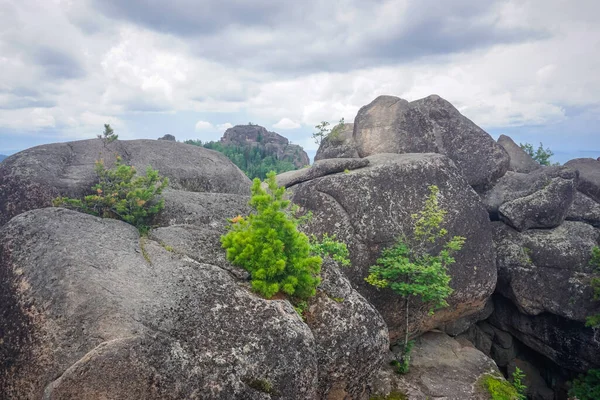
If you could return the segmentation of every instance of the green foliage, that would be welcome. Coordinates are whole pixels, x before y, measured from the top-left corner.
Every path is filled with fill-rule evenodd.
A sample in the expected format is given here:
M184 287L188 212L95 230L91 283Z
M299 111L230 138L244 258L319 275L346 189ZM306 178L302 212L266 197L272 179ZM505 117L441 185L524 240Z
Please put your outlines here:
M399 360L392 361L391 365L396 366L396 372L401 375L405 374L409 372L410 362L410 354L414 345L414 341L408 341L402 350L402 354Z
M338 241L336 235L329 236L328 234L324 234L320 242L315 235L311 235L311 251L312 253L321 257L329 256L336 261L342 266L349 266L351 263L349 259L349 252L345 243Z
M534 151L533 145L526 143L524 144L520 143L519 146L536 161L540 164L545 166L554 165L559 165L559 163L551 163L550 159L554 154L549 147L545 149L540 141L540 146Z
M317 132L313 133L312 137L317 145L320 145L325 138L327 138L333 143L339 143L341 140L340 133L343 129L345 123L344 118L341 118L338 124L333 127L334 128L329 128L330 124L328 121L323 121L319 124L315 126Z
M519 394L514 386L509 382L501 378L502 377L486 374L480 380L480 384L490 395L492 400L520 400Z
M275 394L274 388L271 382L265 379L261 379L251 378L252 379L247 379L245 382L248 386L256 390L264 393L276 395Z
M397 391L393 391L386 395L380 395L372 396L371 395L370 400L408 400L408 399L407 395L401 392Z
M164 208L164 200L155 201L155 197L161 194L168 184L168 179L160 176L157 170L147 167L146 176L136 176L137 172L134 167L122 164L122 159L118 156L114 169L106 169L102 160L96 162L95 169L100 182L92 187L95 194L85 196L83 200L64 197L55 198L53 202L54 206L64 206L101 217L119 219L134 225L143 233L147 232L152 217Z
M263 189L260 179L254 179L251 190L252 196L249 204L256 212L244 218L240 217L233 220L228 233L221 237L222 246L227 250L227 259L234 264L247 270L251 276L252 289L266 298L270 298L276 294L281 293L302 300L313 296L320 281L321 257L311 254L311 247L308 237L297 229L300 220L294 216L294 211L289 200L284 200L285 188L277 186L274 172L269 172L265 182L269 188Z
M519 368L515 366L515 370L512 375L512 380L513 380L512 384L517 392L518 400L527 400L527 394L526 396L527 387L523 383L525 376L524 372Z
M433 314L434 310L448 306L446 299L453 291L449 284L451 279L446 268L455 262L452 254L462 249L465 241L464 237L454 236L444 244L438 242L448 234L446 229L442 227L446 213L439 205L439 188L433 184L429 189L429 194L425 200L424 208L419 212L411 216L414 222L412 235L410 239L402 238L391 248L384 249L381 256L377 261L376 265L370 267L368 277L364 279L369 283L379 288L388 288L404 298L404 302L406 318L405 328L404 349L398 362L402 369L408 370L408 363L407 356L410 350L408 341L409 327L410 299L417 296L421 301L429 305L429 313ZM432 250L437 246L442 248L436 252Z
M590 369L585 374L581 375L571 383L571 388L569 391L569 396L581 400L595 400L600 399L600 369Z
M600 247L597 246L592 249L592 255L590 261L590 265L594 268L596 272L600 272ZM597 301L600 300L600 276L595 276L591 278L590 284L592 288L593 292L593 299ZM586 326L594 328L600 328L600 313L595 315L591 315L586 318Z
M200 140L186 140L184 143L203 147L223 153L227 157L251 179L258 178L262 180L266 178L268 172L273 171L277 174L296 169L292 162L284 159L280 160L275 155L260 147L225 145L219 142L210 142L204 143Z
M118 135L115 134L113 129L111 128L109 124L104 124L104 130L102 134L97 135L98 138L103 140L104 144L105 145L110 143L118 139Z
M430 194L426 199L424 209L416 214L412 215L414 222L413 237L411 241L400 239L393 247L385 249L375 266L370 267L370 273L365 281L379 288L389 288L399 295L408 299L412 296L419 296L423 302L430 304L430 313L439 308L448 306L446 299L454 290L449 286L450 278L447 272L447 266L454 263L453 253L460 250L464 244L465 238L459 236L455 236L447 242L437 254L429 254L428 250L447 234L447 230L441 227L447 211L440 208L438 199L439 189L435 186L429 186Z

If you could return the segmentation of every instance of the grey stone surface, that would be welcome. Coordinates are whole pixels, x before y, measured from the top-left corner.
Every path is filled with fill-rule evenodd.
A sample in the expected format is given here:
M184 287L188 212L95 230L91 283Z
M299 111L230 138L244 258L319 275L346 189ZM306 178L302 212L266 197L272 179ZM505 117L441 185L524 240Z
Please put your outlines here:
M109 168L115 160L115 154L121 156L124 163L134 166L140 173L144 173L149 165L162 175L169 178L171 188L196 192L211 192L249 195L250 180L228 159L221 153L195 146L170 141L142 140L123 141L119 140L106 145L99 139L42 145L28 149L14 155L0 165L0 226L14 216L28 210L50 206L52 199L61 196L80 198L91 193L91 187L98 181L94 169L95 161L102 159Z
M310 306L308 325L304 323L287 300L265 300L252 293L243 277L234 273L216 244L223 227L176 225L157 229L147 238L140 238L136 229L120 221L103 219L59 208L45 208L22 213L0 228L0 329L4 334L0 349L0 391L6 399L38 398L53 399L132 399L228 398L261 399L281 398L311 399L342 392L354 399L366 399L366 388L373 373L379 369L389 345L386 327L379 313L359 295L333 265L326 265L320 296ZM265 383L272 385L272 390L264 390Z
M577 184L578 172L567 167L553 167L543 167L528 174L509 171L490 189L481 194L481 198L491 216L498 216L498 210L504 203L528 196L548 186L552 179L559 178L566 180L571 180Z
M482 310L496 283L496 271L489 218L476 193L471 189L461 173L450 159L440 154L379 154L368 157L370 164L366 167L346 173L326 176L293 186L291 199L305 210L313 212L313 218L307 225L307 232L318 234L326 233L335 234L349 245L353 266L342 269L357 290L379 310L388 324L392 341L402 336L404 329L404 311L402 299L390 290L378 290L364 281L370 266L374 264L384 248L393 245L401 234L409 235L412 231L412 214L422 209L430 185L438 185L440 192L440 205L448 212L446 226L451 235L460 235L466 237L465 248L456 255L456 263L450 266L449 270L452 280L450 284L455 290L448 300L450 307L436 311L434 316L428 316L428 308L416 303L417 308L411 312L410 331L416 334Z
M570 168L575 169L579 172L579 180L577 189L597 202L600 202L600 161L589 158L580 158L568 161L565 165Z
M344 128L334 133L331 137L327 137L322 140L314 158L315 162L321 160L337 158L359 158L358 152L353 137L354 123L344 123Z
M567 213L566 219L572 221L579 221L587 223L597 228L600 228L600 204L587 196L576 190L574 197L574 200Z
M335 158L331 159L325 159L317 161L309 168L305 168L293 171L285 172L277 175L276 179L279 186L289 187L299 183L307 181L324 176L336 173L342 173L346 170L353 170L367 166L369 163L369 159L345 158Z
M542 313L534 316L523 314L507 299L502 296L494 295L494 302L495 310L489 321L495 326L509 333L532 350L545 356L562 368L578 373L586 371L591 368L600 368L600 352L598 352L598 339L591 328L586 328L583 323L549 313Z
M532 228L555 228L564 221L573 202L575 193L575 183L573 179L563 179L558 177L550 180L546 186L535 192L527 196L506 202L499 207L499 216L501 220L518 230L523 231Z
M550 230L530 230L521 234L499 222L493 223L498 272L498 282L496 291L513 300L522 312L532 315L548 312L573 320L584 321L587 316L600 311L600 304L593 301L593 292L589 284L593 271L589 263L593 246L599 245L600 231L584 223L566 221L560 227Z
M440 332L428 332L417 339L412 352L410 371L404 375L397 375L390 366L382 368L379 381L383 392L394 390L406 394L408 399L413 400L442 399L453 400L489 400L489 395L477 383L482 376L489 373L500 374L494 361L467 343L456 340Z
M370 103L360 109L355 119L353 139L356 143L359 156L363 157L380 153L429 153L434 152L444 154L453 160L466 177L469 184L479 191L488 187L508 170L509 157L505 150L493 140L491 136L465 117L447 101L434 94L425 98L411 102L392 96L380 96Z
M524 173L528 173L541 168L541 165L536 161L509 137L501 134L497 141L506 151L510 158L509 171Z

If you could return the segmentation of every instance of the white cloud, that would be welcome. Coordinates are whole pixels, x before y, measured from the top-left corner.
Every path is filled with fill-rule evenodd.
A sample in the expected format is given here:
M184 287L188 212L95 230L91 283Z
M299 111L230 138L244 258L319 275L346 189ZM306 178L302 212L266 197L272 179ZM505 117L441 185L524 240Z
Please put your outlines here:
M214 127L210 122L199 120L195 125L195 130L197 131L201 130L214 129Z
M228 129L233 127L234 125L228 122L221 124L219 124L216 126L219 131L224 131Z
M287 130L288 129L296 129L302 126L298 123L288 118L282 118L280 121L273 125L274 128Z

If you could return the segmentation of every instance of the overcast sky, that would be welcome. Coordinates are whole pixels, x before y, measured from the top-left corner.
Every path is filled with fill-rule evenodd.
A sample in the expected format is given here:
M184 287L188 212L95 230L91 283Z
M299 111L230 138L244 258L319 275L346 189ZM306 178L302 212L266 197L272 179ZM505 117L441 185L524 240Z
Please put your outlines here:
M217 140L228 126L253 122L280 133L314 153L310 135L319 121L353 120L359 108L383 93L413 100L435 93L452 102L460 111L495 137L505 132L517 141L542 142L557 152L589 151L591 156L600 156L600 29L598 0L315 0L290 1L272 0L0 0L0 153L9 154L42 143L90 138L101 132L104 124L109 122L121 139L156 138L170 132L179 139Z

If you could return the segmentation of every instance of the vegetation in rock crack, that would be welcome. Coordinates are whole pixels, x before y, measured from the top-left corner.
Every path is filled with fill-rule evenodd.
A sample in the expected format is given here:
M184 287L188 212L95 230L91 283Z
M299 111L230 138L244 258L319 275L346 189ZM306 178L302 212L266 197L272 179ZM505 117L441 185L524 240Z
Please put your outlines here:
M600 273L600 247L597 246L592 249L592 255L590 261L590 265L594 268L595 272ZM600 301L600 276L593 276L591 279L590 284L593 290L593 299L596 301ZM596 314L587 317L586 322L586 326L596 329L600 328L600 314Z
M285 188L277 186L274 172L270 172L265 180L266 188L263 187L259 179L254 179L251 189L251 199L249 204L256 211L246 217L239 216L231 220L229 231L221 237L222 246L227 250L227 259L234 264L247 270L251 276L251 284L254 291L266 298L270 298L279 293L289 296L301 314L306 306L301 302L315 295L316 289L320 282L320 274L322 259L319 255L334 252L333 257L339 259L347 255L347 248L344 252L345 245L336 244L335 237L326 235L320 244L311 244L308 236L298 230L298 226L307 217L297 218L298 207L285 198Z
M371 395L370 400L408 400L408 398L405 394L398 391L393 391L386 395L380 395L372 396Z
M579 400L596 400L600 399L600 369L589 369L586 373L581 375L571 383L571 388L569 391L569 395L571 398L575 398Z
M405 327L404 349L409 349L409 317L411 306L411 299L417 297L423 302L429 305L431 315L437 309L448 306L446 299L453 291L449 284L451 279L446 268L456 261L451 255L460 250L464 246L465 238L460 236L454 236L443 244L443 240L449 232L442 227L447 211L443 210L439 204L439 187L432 185L429 189L429 194L425 200L424 209L411 216L414 222L412 236L408 238L402 236L394 246L383 250L382 254L375 265L370 267L369 274L365 281L379 288L388 288L404 298L404 305L406 318ZM409 357L409 352L405 350L398 361L401 370L408 371ZM433 249L441 246L441 250L434 253Z
M278 159L276 154L271 152L266 148L246 146L227 145L219 142L208 142L204 143L200 140L187 140L183 143L194 145L221 152L227 157L251 179L257 178L264 180L268 172L275 171L277 174L297 169L291 161L284 159Z
M501 377L489 374L485 374L479 381L479 384L484 390L488 392L491 397L491 400L522 400L516 388L512 384Z
M345 243L338 241L336 235L329 236L326 232L320 240L314 235L311 236L311 252L322 257L329 256L336 261L342 266L350 266L349 252Z
M53 205L71 208L100 217L119 219L134 225L143 233L147 232L152 217L164 208L164 200L156 201L156 196L161 194L168 184L168 178L161 177L158 171L148 167L145 176L136 176L137 172L133 166L124 165L121 158L117 157L115 167L107 170L102 159L96 162L95 169L99 179L98 183L92 187L94 194L86 196L82 199L76 199L65 197L54 198Z
M540 164L546 166L555 165L559 165L559 163L550 163L550 158L555 154L548 148L544 149L543 145L541 141L539 146L535 151L533 147L530 143L520 143L519 146L536 161Z
M525 379L525 375L523 371L519 368L515 366L515 370L512 375L512 384L514 388L515 388L517 392L518 400L527 400L527 386L523 384L523 380Z
M103 140L104 144L105 145L110 143L118 139L118 135L115 134L113 129L111 128L109 124L104 124L104 130L102 134L97 135L98 138Z
M327 138L333 143L339 143L341 140L340 134L344 127L345 122L343 117L337 122L339 123L332 128L329 128L330 124L328 121L323 121L319 124L314 127L317 131L312 134L313 139L317 145L320 145L325 138Z

